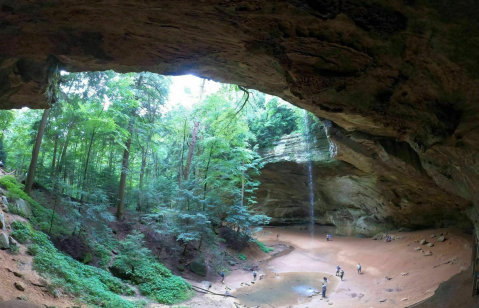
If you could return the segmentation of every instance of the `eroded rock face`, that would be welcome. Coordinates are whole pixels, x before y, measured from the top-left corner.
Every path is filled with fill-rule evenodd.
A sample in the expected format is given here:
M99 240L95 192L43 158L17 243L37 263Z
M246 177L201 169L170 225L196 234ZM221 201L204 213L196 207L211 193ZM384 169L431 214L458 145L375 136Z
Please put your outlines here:
M279 96L286 100L336 124L341 135L331 138L337 145L339 159L376 178L382 192L386 185L391 194L382 197L386 200L395 200L396 207L390 214L423 208L435 215L437 202L447 203L451 215L465 210L479 230L479 98L479 39L479 3L473 1L355 0L289 0L269 1L263 0L139 1L119 2L114 0L52 1L2 0L0 4L0 108L46 107L45 91L49 73L59 68L74 71L88 71L112 69L122 72L147 70L164 74L194 74L224 82L234 83ZM408 161L412 158L413 169L395 158L395 153ZM445 190L449 192L449 198L443 199L432 194ZM367 158L355 164L358 153Z
M313 165L315 222L321 224L334 224L340 234L373 236L379 232L401 227L416 228L454 226L467 231L471 226L464 211L469 201L454 196L437 186L421 167L420 159L407 143L393 143L388 139L380 138L376 140L362 139L370 136L362 134L348 138L340 135L338 130L335 135L330 136L331 144L326 136L326 131L333 132L334 127L316 130L316 142L311 144ZM310 207L307 147L303 137L298 135L284 136L272 149L263 150L262 155L267 162L259 177L261 184L257 192L258 202L254 207L270 216L273 224L306 223L311 220Z

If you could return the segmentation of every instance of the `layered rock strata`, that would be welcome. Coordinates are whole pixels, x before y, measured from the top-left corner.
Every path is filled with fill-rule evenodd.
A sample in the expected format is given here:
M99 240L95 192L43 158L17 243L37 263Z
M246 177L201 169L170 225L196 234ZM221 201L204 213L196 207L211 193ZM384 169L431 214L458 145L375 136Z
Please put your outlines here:
M339 132L331 132L340 160L352 163L358 170L372 175L390 193L383 200L395 200L393 208L385 203L377 211L393 214L420 209L435 215L438 202L447 205L449 213L467 212L479 231L479 61L479 3L466 0L393 0L389 1L369 0L251 0L117 1L1 0L0 5L0 108L48 107L44 94L55 72L61 69L72 71L89 71L113 69L120 72L141 71L145 70L165 74L194 74L219 81L238 84L278 96L336 124ZM415 153L413 167L403 166L394 153ZM364 151L365 158L358 167L353 160ZM402 216L397 216L396 221L408 221Z

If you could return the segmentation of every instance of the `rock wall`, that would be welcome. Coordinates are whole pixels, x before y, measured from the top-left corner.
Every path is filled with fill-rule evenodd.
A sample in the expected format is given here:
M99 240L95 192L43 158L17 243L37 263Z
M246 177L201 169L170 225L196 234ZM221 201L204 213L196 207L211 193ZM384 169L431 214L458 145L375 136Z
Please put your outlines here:
M340 234L371 236L379 232L401 227L416 228L456 226L467 231L471 231L471 225L466 216L465 209L469 204L468 200L455 196L438 187L421 166L420 159L407 143L393 142L386 138L376 138L363 134L345 137L340 131L330 125L316 131L314 141L311 145L313 165L315 222L319 224L334 224ZM272 224L309 223L311 218L310 211L308 156L305 138L299 135L285 136L272 147L261 152L266 163L259 177L261 184L257 192L258 202L255 206L256 210L263 211L272 218ZM330 134L329 141L325 132Z
M44 93L52 72L62 68L71 71L90 71L112 69L123 72L147 70L164 74L193 74L223 82L233 83L279 96L288 101L334 123L331 135L338 153L335 157L374 177L385 202L377 212L391 214L396 221L415 224L413 211L442 215L442 209L446 209L450 216L465 211L476 226L479 235L479 54L479 2L467 0L321 0L206 0L120 1L72 0L0 0L0 108L47 107Z

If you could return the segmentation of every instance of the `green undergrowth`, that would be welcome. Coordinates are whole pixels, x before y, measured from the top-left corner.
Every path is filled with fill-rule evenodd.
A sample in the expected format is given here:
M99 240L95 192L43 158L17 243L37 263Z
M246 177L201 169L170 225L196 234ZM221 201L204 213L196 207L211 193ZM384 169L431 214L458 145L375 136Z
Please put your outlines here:
M258 240L255 240L255 242L258 246L263 252L268 253L274 250L274 248L270 247L268 247L262 242Z
M94 307L107 307L134 308L136 305L120 297L119 294L126 295L134 295L134 291L119 279L114 277L107 271L83 264L64 254L58 251L54 246L47 235L39 231L36 231L29 225L17 221L12 223L13 230L12 235L18 242L25 244L30 244L29 248L29 252L34 255L33 268L49 279L54 287L63 289L66 292L74 295L84 302Z
M247 256L245 254L241 253L238 254L238 259L243 260L241 261L245 261L247 258Z
M137 285L142 295L146 296L160 303L168 304L172 304L180 302L190 298L193 294L190 284L184 281L181 277L173 275L170 270L153 258L150 250L144 247L144 235L137 231L132 234L128 235L125 240L121 242L121 248L120 253L115 259L113 266L118 269L124 274L131 275L131 281Z
M32 211L32 217L25 217L30 219L31 223L43 232L48 233L50 230L50 224L52 217L53 211L44 207L37 202L25 193L23 190L24 185L18 182L14 176L7 175L0 178L0 185L8 191L7 198L12 201L15 200L22 199L26 201L30 204ZM53 224L51 232L52 234L63 235L69 232L60 224L57 222L62 221L62 217L55 213L54 216L54 221L58 223ZM23 216L23 213L16 211L16 207L12 207L11 213Z
M119 243L121 247L113 265L131 276L131 282L137 285L142 295L146 296L160 303L169 304L175 304L190 298L193 294L191 286L180 277L174 275L162 264L155 259L150 250L144 247L143 234L137 232L129 236L122 242L109 243L111 247L106 247L96 242L91 249L98 259L98 268L84 264L91 260L92 255L82 263L59 251L45 233L49 231L50 224L45 222L50 222L53 211L45 208L22 191L24 186L11 176L0 177L0 185L9 191L7 196L12 200L23 199L31 204L32 214L29 218L31 223L24 223L17 221L12 223L12 236L20 243L28 245L28 253L34 257L33 268L43 276L51 281L53 287L74 295L82 301L94 307L136 308L145 306L142 301L130 302L119 295L135 295L134 291L120 279L113 276L106 268L111 259L111 248L117 247ZM60 226L52 228L52 233L56 236L66 234L61 227L63 219L55 213L55 220ZM35 231L34 227L41 230Z

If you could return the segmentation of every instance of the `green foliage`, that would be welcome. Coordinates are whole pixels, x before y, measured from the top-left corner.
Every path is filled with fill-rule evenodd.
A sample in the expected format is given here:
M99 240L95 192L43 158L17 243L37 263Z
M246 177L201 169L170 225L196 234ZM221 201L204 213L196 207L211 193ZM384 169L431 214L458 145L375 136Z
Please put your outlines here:
M179 302L188 299L192 294L191 286L180 277L174 275L165 267L152 258L151 253L148 249L144 247L143 235L137 231L132 234L128 235L124 241L120 243L122 248L119 255L115 259L113 266L120 268L125 272L132 275L131 280L138 285L141 294L146 296L160 303L171 304Z
M50 228L50 224L49 223L53 214L52 210L44 208L44 207L34 200L23 191L23 185L18 182L14 176L7 175L0 178L0 185L5 188L8 192L7 197L12 200L21 199L25 200L30 204L32 211L32 217L30 217L32 224L38 226L42 232L48 232ZM53 233L61 235L68 232L60 226L56 225L54 227ZM15 207L12 207L12 213L20 215L23 215L23 212L17 211ZM55 213L54 216L57 222L63 219Z
M94 307L110 307L131 308L136 307L132 303L121 298L118 294L132 294L131 289L122 283L119 279L112 277L109 272L86 265L85 265L58 251L49 239L43 232L35 231L29 226L20 222L13 222L12 227L14 231L12 235L17 241L24 242L31 241L30 250L35 252L33 267L52 282L56 286L60 287L67 292L72 294Z
M107 265L108 265L111 259L111 252L104 246L98 243L95 243L93 249L94 255L100 259L98 262L98 267L99 267L103 269L107 269Z
M274 250L274 248L270 247L268 247L262 242L258 240L254 240L254 241L263 252L268 253Z
M15 245L10 245L9 250L10 254L15 255L17 255L19 253L19 249L18 245L17 245L13 244Z
M277 100L272 100L266 104L264 111L262 110L258 116L250 120L251 131L256 135L259 146L263 148L272 146L274 142L278 140L285 135L290 134L298 129L297 122L298 124L298 117L295 113L294 109L285 105L280 105Z
M245 254L241 253L238 254L238 259L243 260L241 261L245 261L247 258L247 256Z
M38 244L31 244L28 248L28 253L33 256L35 256L40 252L41 248Z

